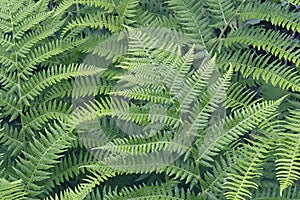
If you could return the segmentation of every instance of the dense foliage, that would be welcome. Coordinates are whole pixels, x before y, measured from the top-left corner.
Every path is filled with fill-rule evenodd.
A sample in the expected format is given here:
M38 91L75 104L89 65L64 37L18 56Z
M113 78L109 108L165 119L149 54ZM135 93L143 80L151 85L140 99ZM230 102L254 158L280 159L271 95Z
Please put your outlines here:
M300 199L299 179L300 175L300 106L299 102L300 82L300 0L294 0L49 0L0 0L0 103L1 113L0 152L0 199L208 199L227 200L258 199Z

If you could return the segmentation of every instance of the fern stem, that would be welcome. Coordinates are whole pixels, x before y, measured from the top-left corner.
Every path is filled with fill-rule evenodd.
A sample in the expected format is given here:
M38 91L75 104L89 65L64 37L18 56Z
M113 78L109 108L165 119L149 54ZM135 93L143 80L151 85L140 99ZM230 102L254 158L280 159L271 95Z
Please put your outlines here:
M23 114L22 93L21 95L21 80L19 71L18 66L18 54L15 53L14 58L15 56L15 61L17 72L17 77L18 79L17 84L19 100L19 110L20 116L21 126L24 127ZM16 45L16 39L14 35L14 27L12 13L10 8L9 10L10 16L10 22L12 30L12 40L13 46L15 49ZM25 151L26 149L26 141L25 132L23 135L23 147Z
M209 52L209 54L210 56L218 45L226 31L229 25L232 21L237 15L237 14L241 7L245 2L247 0L243 0L240 4L239 7L238 7L233 15L228 21L222 30L219 36L213 46Z

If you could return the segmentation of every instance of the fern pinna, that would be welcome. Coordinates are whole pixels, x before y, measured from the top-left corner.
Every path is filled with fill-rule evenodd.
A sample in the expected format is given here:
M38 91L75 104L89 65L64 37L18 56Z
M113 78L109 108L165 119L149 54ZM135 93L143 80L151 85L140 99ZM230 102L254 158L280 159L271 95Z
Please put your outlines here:
M52 0L0 0L0 104L1 110L0 151L0 199L230 199L299 199L299 126L299 38L299 0L268 1L222 0Z

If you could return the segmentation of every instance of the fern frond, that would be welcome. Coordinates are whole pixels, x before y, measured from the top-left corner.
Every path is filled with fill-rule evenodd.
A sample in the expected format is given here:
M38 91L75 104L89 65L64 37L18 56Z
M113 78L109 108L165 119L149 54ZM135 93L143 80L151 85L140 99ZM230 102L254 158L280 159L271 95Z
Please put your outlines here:
M57 186L55 185L60 185L66 181L68 181L77 176L81 173L85 173L86 171L85 165L90 165L95 163L96 162L93 157L93 155L81 150L79 153L75 152L69 153L61 159L59 163L53 168L50 169L51 177L45 182L42 184L45 185L45 190L51 191L53 187Z
M221 0L209 0L207 1L208 11L209 11L212 22L210 22L210 26L216 28L222 29L227 26L232 22L233 18L237 16L237 12L238 10L236 9L235 2L231 1Z
M255 192L252 197L253 197L253 200L262 200L266 199L271 200L295 200L299 198L300 194L300 192L299 187L296 186L288 188L285 190L283 192L282 196L280 196L280 192L279 185L274 185L276 186L269 186L261 188L258 189L260 190L255 191Z
M238 156L236 152L227 152L224 156L220 156L217 161L216 161L212 167L212 171L208 171L204 174L204 178L199 180L203 189L202 194L201 192L201 197L206 197L209 199L213 199L218 200L221 196L222 198L224 193L223 189L223 185L225 181L225 177L228 177L228 173L230 173L235 166L237 157Z
M104 163L111 168L125 173L149 173L157 171L161 171L171 164L172 163L176 157L176 153L170 154L170 152L161 151L159 152L153 152L145 154L139 153L141 154L123 154L115 156L111 156L104 159Z
M103 8L110 12L112 12L114 7L112 1L110 0L104 0L100 1L96 0L63 0L56 9L55 12L54 17L58 15L60 15L68 10L72 5L79 4L93 6Z
M199 95L207 86L208 81L211 77L215 69L216 69L215 64L215 57L212 58L212 59L207 62L196 71L189 77L187 82L183 86L183 88L179 91L177 95L176 95L180 104L179 108L184 108L185 106L189 107L190 103L194 101Z
M85 179L85 183L82 183L79 185L74 189L68 188L67 190L63 191L58 194L55 194L54 199L53 197L45 198L48 199L52 200L67 199L72 199L81 200L85 198L95 187L101 185L99 184L105 181L109 178L116 176L116 175L120 173L110 168L108 168L99 164L94 164L96 165L87 166L90 171L91 171L92 175L93 176L89 176Z
M252 193L248 190L252 188L257 189L258 185L252 180L262 175L260 171L262 164L266 158L268 152L268 148L270 148L270 141L266 140L262 142L251 142L251 144L244 145L240 152L242 156L237 158L236 166L232 170L227 176L223 187L227 191L224 193L228 200L234 199L237 200L243 200L247 198L251 198Z
M97 14L86 14L85 16L76 18L76 19L68 23L64 29L62 33L62 35L66 35L67 32L71 31L71 30L79 27L83 27L98 28L103 29L101 28L106 28L112 32L118 32L122 30L121 21L119 17L112 15L108 15L102 12L98 12Z
M71 40L54 40L45 44L46 45L41 45L33 49L32 49L30 53L26 55L26 59L22 59L20 62L20 66L21 70L19 72L19 76L25 79L26 81L26 75L32 75L32 71L36 69L37 67L36 65L45 61L53 56L57 55L64 52L74 48L78 45L82 44L87 40L85 39L73 39Z
M126 89L121 91L111 92L112 95L122 96L125 97L138 100L143 100L148 101L159 104L171 104L172 102L170 95L158 90L145 88L135 88L131 89Z
M135 8L138 6L139 0L122 0L124 1L119 1L119 3L120 4L116 5L116 10L120 18L120 19L123 23L124 24L128 24L126 25L132 24L135 22L136 12L137 9Z
M148 200L156 200L161 199L170 200L174 199L181 200L187 199L192 200L196 200L197 198L195 194L188 190L181 189L174 184L166 183L161 183L163 184L154 183L156 184L146 185L135 186L128 188L122 188L119 192L115 190L114 191L110 191L105 188L103 196L103 200L127 200L131 199Z
M195 165L195 164L189 161L181 162L183 161L179 159L174 163L171 164L164 169L163 170L167 175L173 179L180 181L184 181L184 183L189 185L189 189L191 189L192 190L195 186L196 188L202 179L199 173L199 171Z
M100 99L92 103L92 102L87 103L82 107L78 107L72 112L72 116L73 114L75 124L79 124L87 121L91 121L98 117L96 116L102 117L111 115L112 110L111 112L112 105L109 99L107 98L102 98L104 99Z
M294 5L296 5L300 6L300 1L298 0L288 0L288 2Z
M97 74L102 71L103 71L103 69L93 66L87 66L83 64L72 64L74 65L66 66L61 66L63 65L53 67L48 70L45 70L36 74L27 82L23 85L22 85L21 89L23 96L23 100L25 99L32 100L37 96L47 87L61 81L62 80L67 79L71 77L82 76L93 75Z
M148 136L148 137L137 135L129 136L129 139L125 138L123 139L117 138L106 144L100 147L96 147L92 149L99 149L109 151L110 153L117 154L121 154L125 153L132 154L144 153L146 154L152 152L166 151L171 152L175 152L181 154L185 152L186 152L189 147L182 144L181 141L177 141L176 138L174 138L168 133L161 134L159 133L157 134Z
M32 135L36 135L33 133L40 130L43 127L51 120L58 120L63 122L67 122L70 118L71 108L67 104L63 104L62 102L58 103L55 101L40 105L37 107L31 107L29 111L24 115L24 123L27 124L21 128L20 133L23 133L23 131Z
M276 162L276 176L280 183L280 194L282 197L283 190L287 188L292 185L294 181L298 180L300 178L300 174L297 169L299 168L300 164L300 137L299 133L300 129L298 122L300 118L300 114L298 110L294 110L296 111L291 111L291 115L287 117L287 123L285 126L289 132L285 132L280 134L281 138L279 143L277 144L276 153L278 157L275 162ZM291 133L291 131L295 132L297 133Z
M39 184L43 181L49 178L51 174L48 170L54 166L54 164L58 162L57 159L61 157L61 153L65 151L70 145L70 140L73 139L65 125L56 123L45 130L45 135L41 134L39 135L40 139L35 138L29 146L24 152L24 157L19 157L19 161L17 165L14 169L15 173L15 176L22 178L25 184L25 192L32 196L35 196L41 193L43 189L43 185Z
M42 40L52 35L57 31L58 31L61 26L63 25L64 21L58 22L59 21L55 21L53 22L49 21L47 24L43 25L41 25L37 28L36 28L31 32L23 36L22 37L18 42L15 54L22 57L27 57L24 55L28 54L32 47Z
M26 199L26 192L24 192L24 187L21 180L17 180L17 181L10 182L2 178L0 180L0 199L5 199L9 200L12 199L16 199L21 200Z
M221 150L225 150L228 145L249 131L254 129L256 126L269 117L273 115L284 98L274 101L266 101L250 106L245 109L241 109L236 111L230 116L226 117L225 120L222 120L211 127L211 130L207 130L207 132L204 138L200 139L200 147L198 151L198 158L196 162L209 161L213 161L212 157L217 155ZM206 162L203 164L207 164Z
M234 83L228 88L227 93L225 105L226 108L231 108L232 111L238 110L240 109L244 109L261 101L261 99L256 99L257 94L256 92L246 88L238 83Z
M97 54L97 55L105 57L108 60L112 59L113 63L114 62L119 58L123 57L127 52L128 46L128 42L127 37L126 39L124 35L122 32L118 34L114 34L108 37L97 45L93 51L93 54Z
M256 19L268 21L272 24L276 26L280 26L285 29L300 32L300 29L298 20L300 16L299 12L293 11L291 12L290 10L278 3L268 2L261 3L259 2L256 2L252 3L247 3L238 13L241 19L245 21L249 19Z
M221 66L226 69L231 63L234 70L240 72L246 78L250 77L256 80L260 80L261 79L267 83L271 83L274 86L278 86L286 90L290 89L294 91L300 91L300 83L299 81L300 77L295 69L290 67L285 66L281 63L277 61L271 61L272 57L269 55L260 56L256 55L253 51L244 51L246 52L238 51L234 51L236 52L231 51L225 53L219 57L217 63Z
M209 26L209 19L206 15L205 9L202 1L190 0L173 0L167 2L170 9L175 12L175 15L177 19L182 26L182 28L188 36L190 36L194 41L194 43L198 43L204 47L206 47L209 40L213 35L211 28Z
M11 126L6 123L6 124L3 125L3 129L0 134L0 143L6 148L6 152L9 157L14 157L18 155L22 150L24 144L23 143L23 138L19 131L16 127Z
M223 41L226 46L230 46L235 43L247 45L251 45L259 50L264 50L275 56L276 56L280 59L283 58L294 63L298 68L300 65L300 60L298 56L300 49L299 50L300 45L299 41L295 40L291 41L289 35L278 31L271 30L267 30L259 28L248 27L246 28L241 28L236 31L230 33L227 38L224 38Z

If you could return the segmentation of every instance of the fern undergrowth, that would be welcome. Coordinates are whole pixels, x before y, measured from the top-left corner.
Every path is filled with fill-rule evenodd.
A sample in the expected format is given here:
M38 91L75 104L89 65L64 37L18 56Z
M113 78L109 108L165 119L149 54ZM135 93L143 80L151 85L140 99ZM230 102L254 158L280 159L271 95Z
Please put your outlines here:
M271 0L263 1L241 0L38 0L0 0L0 158L0 199L103 199L107 200L132 199L201 199L205 200L284 199L300 199L299 179L300 175L300 105L299 101L300 83L300 0Z

